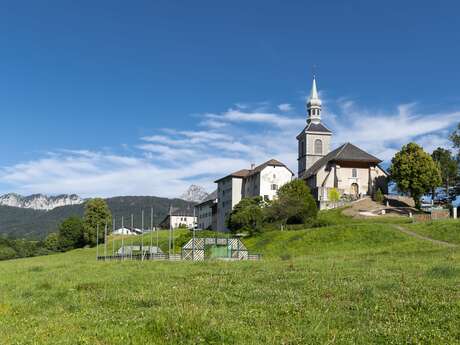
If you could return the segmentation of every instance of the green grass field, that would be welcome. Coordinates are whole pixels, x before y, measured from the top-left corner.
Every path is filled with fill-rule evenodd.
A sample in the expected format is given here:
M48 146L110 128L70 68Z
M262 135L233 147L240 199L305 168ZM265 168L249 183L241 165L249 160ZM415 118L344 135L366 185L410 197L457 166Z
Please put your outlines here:
M434 239L448 242L458 244L460 245L460 221L452 219L450 220L441 220L415 224L410 224L407 228L420 234Z
M402 234L391 226L392 222L402 223L401 219L369 220L351 220L334 211L319 215L329 226L295 231L269 232L244 241L251 251L263 254L265 260L257 262L225 262L219 261L197 262L95 262L96 249L83 249L56 255L0 262L0 344L233 344L460 344L460 250L437 245ZM403 224L411 229L429 236L439 226L445 227L443 240L459 238L455 232L459 223L440 222L433 225ZM177 232L176 247L190 236L185 232ZM160 244L164 250L167 246L167 232L160 232ZM150 237L146 235L143 242L149 245Z

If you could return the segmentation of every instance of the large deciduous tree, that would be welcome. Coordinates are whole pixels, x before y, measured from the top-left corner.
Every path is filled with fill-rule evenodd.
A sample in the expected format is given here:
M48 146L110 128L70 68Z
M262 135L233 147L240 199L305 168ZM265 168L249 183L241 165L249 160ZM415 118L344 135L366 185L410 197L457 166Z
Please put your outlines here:
M279 189L277 198L267 210L268 216L272 221L279 222L283 224L305 224L311 219L316 217L318 211L316 203L308 187L304 181L299 179L296 179L284 185Z
M59 248L64 251L76 248L80 248L85 245L84 236L84 225L82 219L74 216L66 219L60 224L58 236Z
M108 232L110 231L112 222L112 218L110 210L105 200L101 198L95 198L88 201L85 206L85 211L83 220L84 224L83 235L84 242L92 246L96 244L98 236L100 243L104 241L104 229L107 224ZM99 226L99 232L97 236L97 229Z
M258 197L248 198L243 198L234 208L230 214L227 220L227 226L232 233L236 233L240 231L243 231L253 235L262 231L264 218L263 211L262 209L264 205L263 199L259 196Z
M440 147L433 151L432 156L433 160L437 163L439 168L441 172L442 181L445 186L447 191L449 190L449 186L454 182L457 176L458 168L458 164L452 155L451 151Z
M403 146L401 150L393 157L390 172L391 177L396 183L400 191L407 193L413 198L417 208L421 207L420 199L422 195L430 191L434 188L442 183L440 170L430 155L423 150L424 149L415 143L410 143Z
M457 160L460 161L460 122L457 127L454 131L449 137L454 147L458 150L457 153Z

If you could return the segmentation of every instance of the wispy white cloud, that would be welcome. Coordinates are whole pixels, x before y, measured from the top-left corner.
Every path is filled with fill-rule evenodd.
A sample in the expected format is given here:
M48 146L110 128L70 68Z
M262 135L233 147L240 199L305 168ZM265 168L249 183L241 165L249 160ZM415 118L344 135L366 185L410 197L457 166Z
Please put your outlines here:
M402 145L410 141L415 141L422 145L426 151L430 152L438 146L449 147L448 135L449 129L460 121L460 111L442 113L424 114L419 112L416 104L399 105L394 112L372 112L358 108L353 102L348 101L342 110L341 114L333 117L334 142L339 143L350 141L372 152L384 160L389 160Z
M242 104L222 112L203 114L198 118L196 127L189 130L165 129L157 130L157 134L140 138L136 145L124 145L124 155L116 152L81 150L56 150L34 160L0 168L0 192L14 191L26 194L39 192L48 194L75 193L85 196L142 195L178 196L192 183L201 184L211 191L214 187L213 180L232 171L247 167L252 163L260 163L271 158L276 158L286 163L293 171L297 171L297 145L295 137L305 125L305 115L287 115L288 106L270 111L266 102L253 105ZM412 141L420 143L428 152L439 146L448 146L448 134L454 125L460 121L460 112L421 113L416 104L401 105L393 111L371 111L358 105L351 99L341 99L335 102L328 100L322 119L334 132L333 140L334 146L349 141L388 162L402 144Z
M284 104L280 104L276 107L281 111L284 112L287 112L293 110L293 106L292 108L291 104L287 103L282 103Z

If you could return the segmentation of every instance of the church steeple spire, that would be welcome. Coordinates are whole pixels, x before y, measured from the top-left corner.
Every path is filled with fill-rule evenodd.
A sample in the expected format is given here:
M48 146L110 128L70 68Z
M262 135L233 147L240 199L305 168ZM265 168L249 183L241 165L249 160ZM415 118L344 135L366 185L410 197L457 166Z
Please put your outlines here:
M317 88L316 83L316 78L314 75L313 78L311 93L309 99L307 103L307 122L320 123L321 121L321 107L322 103L318 96Z

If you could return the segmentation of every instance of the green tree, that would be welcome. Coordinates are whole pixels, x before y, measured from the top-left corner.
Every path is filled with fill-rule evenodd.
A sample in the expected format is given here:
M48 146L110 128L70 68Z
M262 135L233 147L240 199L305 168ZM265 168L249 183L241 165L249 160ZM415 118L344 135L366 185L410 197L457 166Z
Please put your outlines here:
M263 227L264 216L262 208L264 207L264 203L262 197L254 197L252 198L244 198L234 207L227 220L227 226L232 233L236 233L242 231L249 233L251 236L262 231Z
M380 188L375 192L374 197L374 201L379 202L377 203L382 203L384 200L384 194L383 194L381 189Z
M92 246L96 245L97 235L96 231L99 225L99 231L98 235L99 239L99 243L103 243L104 239L104 230L107 223L108 234L112 226L112 218L110 210L105 200L101 198L95 198L90 200L86 203L83 221L83 239L85 244Z
M59 237L58 233L52 232L54 233L50 233L46 238L43 245L44 245L45 248L51 251L59 251L60 248L59 243Z
M16 251L12 248L8 246L5 246L0 244L0 261L2 260L6 260L13 259L17 257L17 255Z
M457 127L454 131L449 137L455 149L456 148L458 150L457 155L457 161L459 161L460 163L460 122Z
M395 181L400 191L407 193L412 197L417 208L421 207L420 199L422 195L430 191L437 186L441 184L441 175L438 167L430 155L423 150L420 146L415 143L410 143L403 146L401 150L392 158L392 163L390 169L391 178Z
M340 198L340 194L338 190L335 188L330 188L328 192L328 199L333 202L338 202Z
M296 179L284 185L279 189L277 198L267 210L268 217L271 221L280 222L283 224L305 224L311 219L316 217L318 212L316 203L308 187L304 181L299 179Z
M442 182L445 186L447 191L449 190L449 186L454 182L457 176L458 168L458 164L452 155L451 151L440 147L438 147L434 152L433 150L432 156L433 160L437 163L439 168L441 172Z
M59 246L61 250L65 251L76 248L80 248L85 245L84 236L84 225L82 219L78 217L73 216L68 218L61 223L59 227L59 234L58 238L59 242Z

